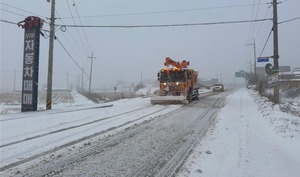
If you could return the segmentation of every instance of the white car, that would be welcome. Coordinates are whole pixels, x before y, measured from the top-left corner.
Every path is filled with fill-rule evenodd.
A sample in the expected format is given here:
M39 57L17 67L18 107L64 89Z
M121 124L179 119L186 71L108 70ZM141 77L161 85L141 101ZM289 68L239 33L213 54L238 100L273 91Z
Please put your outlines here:
M213 90L213 92L218 92L216 91L223 92L224 90L224 85L222 84L214 84L212 88Z

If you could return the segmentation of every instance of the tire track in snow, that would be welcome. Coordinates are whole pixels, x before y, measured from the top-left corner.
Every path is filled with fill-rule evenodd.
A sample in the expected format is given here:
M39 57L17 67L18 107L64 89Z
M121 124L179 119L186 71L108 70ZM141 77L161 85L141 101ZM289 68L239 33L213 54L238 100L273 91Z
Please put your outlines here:
M33 156L28 158L26 158L17 162L6 165L0 168L0 172L4 171L6 170L20 165L38 158L54 152L59 150L73 145L91 138L93 138L105 133L109 132L128 125L140 120L146 117L157 114L158 113L168 109L169 107L170 106L166 106L162 108L153 112L151 112L145 115L143 115L135 119L136 120L129 121L125 123L118 126L112 127L95 134L88 136L85 137L78 140L73 141L61 146L51 150ZM122 116L134 113L141 110L149 108L149 106L141 108L140 108L120 114L108 117L105 118L105 120L111 119ZM72 129L77 128L102 121L104 121L103 119L99 119L99 120L77 126L72 127ZM54 132L57 133L64 131L71 130L71 128L67 128L67 129L59 131ZM41 136L35 138L40 138L51 134L54 134L50 132L45 135ZM30 139L25 140L29 142ZM34 138L31 138L31 140L34 139ZM19 143L23 143L21 142L16 142Z

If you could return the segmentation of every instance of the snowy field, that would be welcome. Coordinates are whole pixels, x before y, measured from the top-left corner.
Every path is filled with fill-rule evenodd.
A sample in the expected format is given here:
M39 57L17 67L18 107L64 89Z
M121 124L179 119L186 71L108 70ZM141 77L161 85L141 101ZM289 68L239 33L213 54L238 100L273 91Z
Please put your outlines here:
M293 112L290 111L282 112L282 106L274 105L264 98L261 98L255 91L244 89L239 89L228 96L226 100L226 104L219 112L214 126L210 128L209 132L199 146L195 149L177 175L178 177L195 176L212 177L210 176L231 177L249 176L264 177L299 176L300 172L299 163L300 165L300 127L299 104L292 102ZM126 122L135 121L140 115L145 115L140 121L150 119L154 116L158 116L178 109L181 105L175 105L166 107L161 105L151 106L149 98L144 98L125 99L103 104L96 104L88 100L77 93L73 91L72 95L74 99L72 102L53 105L53 109L49 111L44 111L21 113L17 111L10 111L17 105L1 105L1 111L6 114L1 115L1 150L0 154L1 162L1 167L6 165L43 152L48 151L53 148L90 135L98 131L103 131L126 124L121 130L134 125ZM25 145L21 146L16 143L15 147L5 148L7 144L33 137L49 134L70 127L76 127L78 123L96 121L102 117L122 115L119 119L108 120L98 125L72 132L64 133L60 140L56 141L57 136L62 136L59 134L52 136L53 140L48 138L44 139L38 143L34 141L27 141ZM131 110L137 110L142 109L132 114L124 114ZM6 176L7 172L0 172L0 176ZM16 126L9 126L8 121L10 121ZM34 123L34 127L29 125ZM85 147L85 145L79 145L78 146Z

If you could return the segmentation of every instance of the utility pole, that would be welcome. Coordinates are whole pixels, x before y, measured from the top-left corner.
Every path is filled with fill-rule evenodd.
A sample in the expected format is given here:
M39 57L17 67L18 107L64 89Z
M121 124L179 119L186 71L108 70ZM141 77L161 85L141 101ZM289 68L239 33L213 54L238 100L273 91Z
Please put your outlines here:
M68 89L69 81L68 83L69 79L68 72L66 73L67 75L67 91Z
M140 80L140 85L142 85L142 75L143 75L141 71Z
M52 105L52 84L53 66L53 57L54 39L55 19L55 0L51 0L51 10L50 27L50 32L49 45L49 49L48 66L48 70L47 87L47 93L46 104L46 108L47 110L51 109Z
M277 0L273 0L273 26L274 48L273 46L274 54L273 58L274 64L274 69L276 72L277 78L279 74L279 61L278 63L279 58L278 39L278 25L277 8ZM274 90L274 102L275 104L279 103L279 82L275 85Z
M253 39L253 43L248 43L245 45L249 46L253 46L254 50L254 72L253 70L254 74L254 80L256 83L256 46L255 39Z
M84 90L83 85L83 79L84 69L82 67L81 80L81 92L85 91Z
M222 73L220 73L220 77L221 83L223 83L222 78Z
M89 92L91 92L91 86L92 72L93 60L97 58L93 56L93 51L91 57L87 57L90 59L91 59L91 63L90 72L89 85Z
M14 93L16 90L16 69L14 69Z

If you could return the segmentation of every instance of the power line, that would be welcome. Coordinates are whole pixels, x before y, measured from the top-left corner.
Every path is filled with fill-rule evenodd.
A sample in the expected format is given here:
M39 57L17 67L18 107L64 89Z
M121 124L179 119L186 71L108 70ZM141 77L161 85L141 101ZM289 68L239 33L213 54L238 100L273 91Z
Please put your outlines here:
M253 19L254 12L255 6L255 1L257 0L254 0L252 8L251 18L251 22ZM247 40L249 40L251 31L252 31L253 25L252 27L252 23L250 23L250 27L248 32L248 36Z
M82 25L82 23L77 7L77 5L76 5L74 0L73 1L73 5L75 8L77 15L79 18L80 25ZM86 29L82 28L84 36L86 40L90 50L92 51L92 49L86 34L85 31L85 30Z
M235 21L213 22L199 23L194 23L176 24L170 24L152 25L66 25L56 24L56 26L72 27L79 28L79 27L84 28L151 28L170 27L174 27L193 26L202 26L213 25L232 24L244 23L255 22L260 22L269 20L273 20L270 18L266 18L268 19L247 20Z
M82 16L79 18L89 18L106 17L125 16L145 15L159 14L174 13L181 12L198 11L203 10L220 9L229 8L244 7L256 5L261 5L259 4L246 4L242 5L243 4L239 5L223 6L222 6L198 8L186 9L172 10L166 11L162 11L144 12L130 13L114 14L100 15ZM65 19L70 18L74 18L72 17L62 17ZM260 3L263 4L267 4L265 3Z
M279 24L281 24L289 22L296 20L299 20L300 18L300 17L298 17L288 20L283 21L278 23Z
M253 38L257 38L262 28L265 23L266 22L263 22L260 27L258 31L257 32L256 36ZM269 7L266 13L264 18L267 18L268 15L270 10L270 7ZM271 18L271 17L270 16L270 18Z
M154 25L72 25L60 24L56 24L56 26L77 28L81 27L82 28L138 28L165 27L171 27L190 26L202 26L213 25L232 24L244 23L257 22L261 22L265 21L272 20L272 18L263 18L265 19L250 20L232 21L216 22L198 23L177 24L172 24ZM300 19L300 17L295 17L297 18L294 18L280 22L277 24L281 24L289 22ZM1 22L12 24L16 25L17 23L2 19L0 19Z
M260 9L260 5L258 5L257 9L256 10L256 14L254 19L257 19L259 10ZM251 35L253 38L253 33L254 33L256 25L256 22L255 24L254 22L252 31ZM260 4L261 0L259 0L259 4Z
M1 2L0 3L1 4L5 6L9 6L8 7L16 9L27 13L32 14L37 16L42 17L46 19L48 17L42 16L41 15L25 10L14 6ZM27 16L25 15L21 15L22 16ZM18 14L16 15L20 15L20 14Z
M1 19L0 20L0 21L6 23L10 24L17 25L18 23L5 20Z
M85 72L84 72L83 68L80 67L80 66L76 61L71 55L65 47L57 37L56 35L55 38L59 43L65 51L67 54L76 65L86 76L90 76ZM0 21L6 23L10 24L17 25L17 24L18 23L9 21L1 19L0 20Z
M78 29L76 28L77 33L79 38L81 42L83 47L88 55L88 53L89 53L85 46L81 36ZM70 5L68 1L69 0L66 0L67 5L70 13L72 17L73 23L76 25L74 17L72 11L70 7Z
M262 55L263 51L264 51L267 44L272 33L273 29L274 28L272 28L265 43L263 48L259 56L260 58Z
M3 9L0 9L2 11L16 15L24 17L26 17L26 16L18 13L7 10Z
M75 39L76 38L72 35L71 31L70 33L66 33L70 35L76 45L81 51L82 53L86 53L85 52L83 49L78 43ZM65 38L68 44L70 45L74 52L77 56L78 58L82 58L83 57L78 57L77 51L75 50L74 49L70 44L65 36L66 35L63 35ZM62 22L64 24L65 24L63 20L63 19L60 18L60 15L56 9L56 12L59 18ZM63 32L62 34L64 34ZM85 54L84 55L85 57Z
M82 72L87 76L90 76L85 72L84 72L83 68L80 67L80 66L76 61L71 55L61 42L56 36L56 39L65 51L70 58Z

